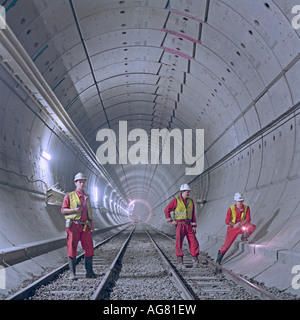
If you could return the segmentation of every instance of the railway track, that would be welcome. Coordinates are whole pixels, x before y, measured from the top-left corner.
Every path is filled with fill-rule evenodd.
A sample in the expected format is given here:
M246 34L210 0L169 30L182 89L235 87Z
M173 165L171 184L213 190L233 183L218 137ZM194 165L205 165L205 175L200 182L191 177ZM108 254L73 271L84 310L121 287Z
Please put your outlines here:
M183 247L183 252L185 253L184 268L176 268L177 264L176 258L174 254L175 239L168 236L151 228L149 232L152 236L153 240L161 249L164 253L166 258L175 269L177 273L196 300L279 300L278 297L257 286L240 276L235 274L231 271L215 263L204 254L200 252L199 259L200 263L198 268L193 268L193 263L191 259L186 257L190 256L187 244L185 243ZM172 243L172 250L170 250L170 245Z
M250 283L222 267L222 273L216 273L216 265L205 256L201 256L202 260L207 262L204 266L200 264L199 268L192 268L192 259L185 258L185 268L177 269L176 257L174 253L174 239L160 233L146 225L140 224L134 224L124 229L115 235L103 241L95 246L94 271L97 275L97 279L86 279L84 264L82 257L78 257L79 261L76 270L77 280L68 280L69 275L67 263L54 271L6 299L11 300L95 300L99 299L104 300L210 300L239 299L244 300L277 299L276 297ZM188 257L188 248L184 246L184 251Z

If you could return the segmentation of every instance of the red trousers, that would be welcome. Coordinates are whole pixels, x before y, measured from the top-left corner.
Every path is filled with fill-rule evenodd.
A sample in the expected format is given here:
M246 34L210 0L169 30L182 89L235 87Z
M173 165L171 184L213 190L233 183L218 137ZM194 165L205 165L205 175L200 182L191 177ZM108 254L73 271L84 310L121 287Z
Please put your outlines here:
M191 224L178 223L176 227L176 243L175 248L176 256L184 256L182 249L183 241L186 235L190 250L192 256L195 257L199 255L199 244L197 239L194 233L193 233Z
M91 233L89 226L87 226L85 231L83 231L84 225L83 225L72 223L71 227L70 228L66 228L67 232L67 243L68 257L73 258L75 258L77 254L77 247L80 240L81 242L82 248L84 249L86 257L90 257L94 256L93 241Z
M236 238L239 234L243 234L245 231L249 234L251 234L255 231L256 227L254 224L248 223L244 225L245 230L244 230L240 228L235 229L229 226L228 225L227 232L224 244L221 248L220 251L222 253L226 253Z

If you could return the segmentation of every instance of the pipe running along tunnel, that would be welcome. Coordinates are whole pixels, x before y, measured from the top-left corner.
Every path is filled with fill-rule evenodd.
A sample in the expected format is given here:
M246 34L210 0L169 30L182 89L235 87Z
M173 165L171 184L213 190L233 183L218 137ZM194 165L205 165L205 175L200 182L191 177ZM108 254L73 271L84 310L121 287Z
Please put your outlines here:
M251 210L252 222L258 227L248 243L236 241L224 258L224 266L266 284L299 295L295 278L300 255L299 232L300 209L299 204L300 119L299 115L300 47L297 1L271 0L123 0L13 0L1 2L2 25L0 31L0 149L0 238L1 272L6 274L5 293L53 265L66 254L64 221L60 208L64 193L74 190L73 177L78 172L84 172L88 179L85 188L91 199L96 229L103 229L138 220L174 236L174 227L166 223L164 209L183 183L189 183L196 206L197 234L201 249L214 258L224 241L226 232L225 215L235 192L242 192ZM156 132L167 132L166 139L152 137Z

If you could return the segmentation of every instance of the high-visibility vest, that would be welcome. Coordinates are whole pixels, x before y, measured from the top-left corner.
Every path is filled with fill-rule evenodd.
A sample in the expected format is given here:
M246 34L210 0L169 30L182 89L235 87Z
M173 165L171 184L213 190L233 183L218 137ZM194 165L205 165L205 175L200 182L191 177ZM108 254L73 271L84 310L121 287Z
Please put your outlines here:
M232 215L231 213L231 222L235 224L236 218L236 212L235 205L234 205L230 207ZM241 215L241 222L245 220L247 210L248 206L246 205L244 205L244 210Z
M70 200L70 209L75 209L79 204L81 207L81 202L79 197L75 191L72 192L68 193ZM79 213L74 213L66 215L65 214L65 219L78 220L80 220L81 216L81 212L77 212ZM88 220L92 220L92 214L91 205L89 199L87 198L86 202L87 202Z
M178 197L176 197L177 202L177 206L175 210L174 211L174 219L177 220L185 220L187 219L192 220L193 206L193 202L191 198L186 199L187 207L181 199L179 195Z

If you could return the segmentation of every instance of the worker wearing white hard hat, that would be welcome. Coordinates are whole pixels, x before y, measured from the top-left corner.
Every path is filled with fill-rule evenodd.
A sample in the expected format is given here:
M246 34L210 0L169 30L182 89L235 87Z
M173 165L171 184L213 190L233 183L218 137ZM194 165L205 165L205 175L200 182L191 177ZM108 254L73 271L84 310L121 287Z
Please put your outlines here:
M255 225L250 223L251 221L250 208L248 205L244 205L244 195L238 192L234 194L234 198L235 204L229 207L226 215L225 222L228 225L227 232L224 244L218 252L217 261L216 261L219 265L225 254L228 250L239 234L243 234L242 235L241 241L247 241L249 236L255 231L256 227Z
M188 184L182 184L180 187L180 191L184 191L187 190L191 191L191 190Z
M76 263L77 247L80 240L82 246L85 251L85 256L86 278L93 278L97 275L93 272L92 259L94 255L93 241L91 233L95 231L93 223L92 211L89 196L85 193L84 188L87 178L83 173L80 172L75 175L74 182L77 190L67 193L65 196L61 210L66 220L67 242L68 255L70 272L70 279L76 279Z
M74 182L76 182L78 180L82 179L83 180L87 180L85 175L82 173L80 172L76 174L74 178Z
M183 262L183 255L182 247L184 238L187 237L192 258L194 267L198 267L199 244L195 234L197 225L196 223L195 208L193 200L189 197L191 189L188 184L182 184L180 187L180 195L172 199L172 200L165 209L164 212L168 223L172 223L176 228L176 241L175 250L177 258L178 263L180 267L184 267ZM174 212L174 221L171 215L171 212Z
M244 199L243 195L239 193L235 193L234 197L234 201L244 201Z

